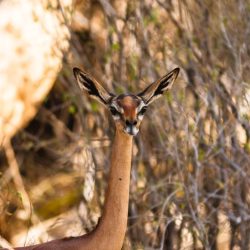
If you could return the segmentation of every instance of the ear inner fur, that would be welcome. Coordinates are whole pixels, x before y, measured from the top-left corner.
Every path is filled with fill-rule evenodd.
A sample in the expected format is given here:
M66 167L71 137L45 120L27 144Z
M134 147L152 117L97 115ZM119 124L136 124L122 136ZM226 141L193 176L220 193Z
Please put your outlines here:
M148 104L162 95L164 91L165 91L170 88L177 77L179 72L179 68L177 68L172 71L155 82L151 84L144 90L137 95L140 96L146 104Z
M103 88L101 84L100 84L94 79L86 73L77 68L74 68L73 71L76 79L80 88L85 90L87 91L89 95L98 100L102 103L106 105L106 104L110 103L111 99L115 96L113 94L108 92L105 88Z

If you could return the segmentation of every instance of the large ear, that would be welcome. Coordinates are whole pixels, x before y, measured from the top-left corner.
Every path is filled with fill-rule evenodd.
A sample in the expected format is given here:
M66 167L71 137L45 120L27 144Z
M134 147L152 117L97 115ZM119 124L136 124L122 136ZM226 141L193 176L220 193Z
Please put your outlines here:
M108 104L114 95L105 90L97 81L88 74L85 72L84 72L78 68L73 68L74 75L80 88L81 89L87 91L90 96L96 99L100 102L105 105Z
M166 75L161 78L155 82L149 85L145 90L138 94L138 96L140 96L146 104L150 104L152 102L156 99L162 96L163 92L171 88L174 82L178 75L180 70L179 68L176 68L170 72Z

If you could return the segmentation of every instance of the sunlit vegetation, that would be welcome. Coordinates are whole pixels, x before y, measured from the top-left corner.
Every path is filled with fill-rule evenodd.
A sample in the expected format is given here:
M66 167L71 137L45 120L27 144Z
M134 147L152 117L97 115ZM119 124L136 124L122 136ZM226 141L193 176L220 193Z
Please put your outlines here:
M181 68L180 75L172 90L148 109L139 133L135 140L133 155L128 226L124 249L250 249L250 193L250 5L248 1L220 0L190 0L178 1L172 0L124 1L112 0L92 1L78 0L74 2L72 22L69 26L71 35L70 48L64 56L63 65L52 90L39 108L34 119L11 140L25 188L29 196L35 218L23 215L22 197L9 175L8 161L3 149L0 154L0 235L15 245L19 245L26 232L44 222L43 228L33 241L42 242L49 238L76 235L90 231L96 224L102 210L109 166L110 144L114 129L110 115L104 107L79 91L73 76L72 67L77 66L89 72L110 89L117 93L130 91L137 93L147 85L177 66ZM69 231L68 214L74 211L75 221L80 222L79 231ZM55 220L47 227L46 221ZM48 237L41 237L46 230Z

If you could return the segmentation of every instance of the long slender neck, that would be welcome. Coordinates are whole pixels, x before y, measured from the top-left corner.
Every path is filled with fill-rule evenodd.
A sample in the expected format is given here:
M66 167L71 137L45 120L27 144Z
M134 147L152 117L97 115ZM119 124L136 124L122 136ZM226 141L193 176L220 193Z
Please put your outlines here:
M130 173L131 169L132 147L133 137L124 133L121 129L117 128L116 131L113 143L111 157L111 163L107 190L103 213L99 223L95 230L89 234L81 237L77 245L78 247L74 248L74 250L120 250L122 247L126 231L128 212L129 195Z
M75 250L121 250L126 232L128 212L129 194L130 174L131 168L132 146L133 137L126 134L117 128L112 148L110 173L109 175L108 188L107 188L103 214L99 223L95 230L89 234L78 237L76 237L61 239L34 246L17 248L19 250L66 250L70 249Z
M111 163L110 172L109 176L108 187L106 194L106 199L103 214L99 224L94 233L97 238L102 237L102 242L107 242L106 248L108 245L110 249L121 249L126 231L128 211L129 195L130 172L131 170L132 144L132 137L117 129L112 148Z

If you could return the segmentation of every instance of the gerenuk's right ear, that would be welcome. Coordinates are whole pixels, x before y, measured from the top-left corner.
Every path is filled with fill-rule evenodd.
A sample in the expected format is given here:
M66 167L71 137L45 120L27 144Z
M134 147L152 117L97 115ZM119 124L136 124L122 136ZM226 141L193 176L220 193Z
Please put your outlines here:
M90 96L96 99L103 104L106 105L108 104L114 95L105 90L97 81L88 74L85 72L84 72L78 68L73 68L74 75L80 88L81 89L87 91Z

